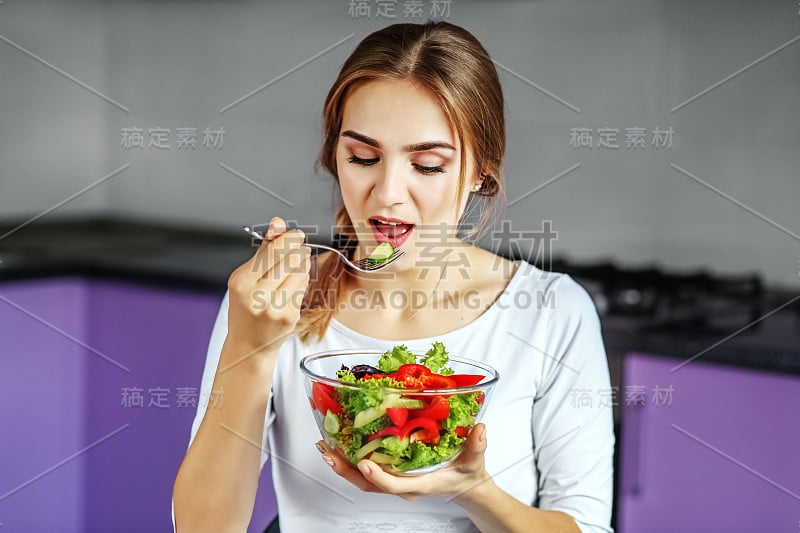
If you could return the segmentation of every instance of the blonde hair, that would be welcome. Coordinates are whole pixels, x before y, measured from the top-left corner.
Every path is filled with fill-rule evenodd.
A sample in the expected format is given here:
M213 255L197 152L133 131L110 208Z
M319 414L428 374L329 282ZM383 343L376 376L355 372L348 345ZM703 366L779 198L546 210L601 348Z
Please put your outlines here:
M498 74L488 53L478 40L465 29L447 22L440 21L421 24L394 24L366 36L345 62L324 103L322 118L323 142L317 165L327 170L338 184L336 150L347 96L358 84L375 80L410 80L427 89L437 100L455 132L463 155L467 146L471 148L476 170L483 176L482 187L473 195L482 197L484 205L476 226L466 231L464 237L469 240L477 239L494 221L504 202L504 189L501 173L505 144L504 100ZM312 276L302 304L300 319L294 331L307 344L312 337L322 338L338 305L343 286L345 270L343 263L328 254L324 261L317 258L312 267ZM357 240L356 232L344 205L340 203L334 213L334 228L342 240L337 244L352 251ZM466 180L466 157L461 157L456 200L462 197ZM469 204L461 219L471 212Z

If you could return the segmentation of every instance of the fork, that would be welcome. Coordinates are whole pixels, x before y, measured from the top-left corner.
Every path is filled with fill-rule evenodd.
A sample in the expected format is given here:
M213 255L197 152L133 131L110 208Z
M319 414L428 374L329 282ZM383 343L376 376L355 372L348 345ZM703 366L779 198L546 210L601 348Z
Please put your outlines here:
M370 259L369 257L355 261L350 260L342 251L326 245L303 242L303 245L308 247L332 251L338 255L347 265L356 270L362 272L367 273L379 271L397 261L405 252L399 249L394 249L393 253L387 260L380 260ZM246 225L242 227L243 231L260 240L264 240L269 224L267 223L250 226Z

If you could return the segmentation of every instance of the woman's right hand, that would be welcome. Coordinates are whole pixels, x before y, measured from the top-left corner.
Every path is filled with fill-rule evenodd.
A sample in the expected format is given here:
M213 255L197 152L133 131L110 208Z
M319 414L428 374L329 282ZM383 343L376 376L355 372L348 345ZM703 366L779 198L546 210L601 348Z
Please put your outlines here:
M283 341L291 335L300 317L300 308L309 280L311 248L302 245L305 235L301 230L286 231L286 225L283 219L274 216L270 221L269 230L254 256L235 270L228 279L229 298L228 335L225 342L233 344L241 357L256 357L262 353L276 353Z

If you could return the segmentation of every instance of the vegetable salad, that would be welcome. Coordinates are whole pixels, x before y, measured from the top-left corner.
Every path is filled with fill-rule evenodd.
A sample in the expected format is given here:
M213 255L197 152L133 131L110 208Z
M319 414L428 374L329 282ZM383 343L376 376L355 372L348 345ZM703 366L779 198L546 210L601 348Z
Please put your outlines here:
M449 459L459 452L482 406L484 392L472 390L447 393L447 389L476 385L484 379L484 375L456 374L448 366L448 355L442 342L436 342L420 360L403 345L396 346L381 357L375 367L365 365L343 366L337 373L338 380L351 386L333 386L318 382L312 384L311 404L323 417L323 427L330 443L340 449L353 464L365 457L396 472L405 472L438 464ZM442 394L414 394L414 390L404 393L401 389L438 389Z

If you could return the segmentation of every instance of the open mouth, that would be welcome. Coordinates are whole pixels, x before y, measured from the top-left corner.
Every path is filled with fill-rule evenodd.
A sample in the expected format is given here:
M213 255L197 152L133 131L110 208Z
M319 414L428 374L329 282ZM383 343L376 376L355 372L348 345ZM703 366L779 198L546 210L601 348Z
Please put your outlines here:
M373 235L378 243L387 242L396 248L408 239L414 228L414 224L399 219L376 216L369 218L370 225L373 231Z

